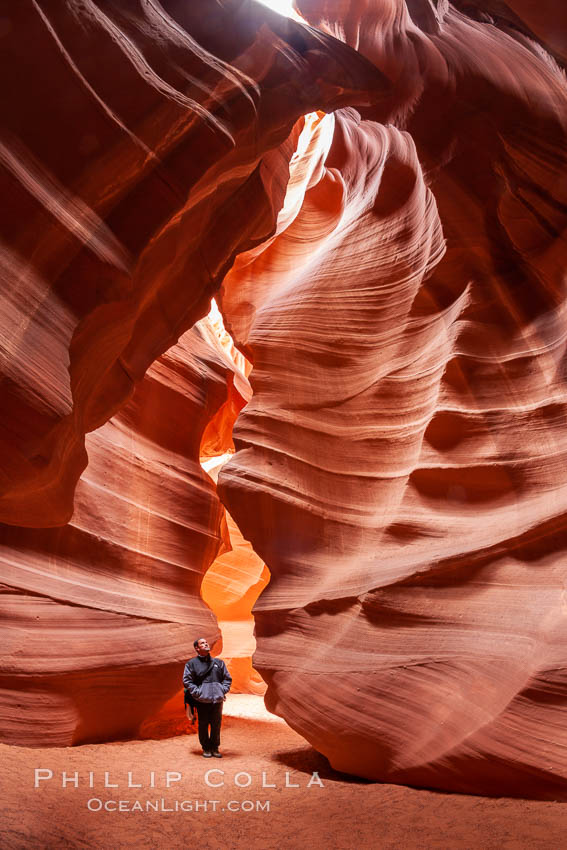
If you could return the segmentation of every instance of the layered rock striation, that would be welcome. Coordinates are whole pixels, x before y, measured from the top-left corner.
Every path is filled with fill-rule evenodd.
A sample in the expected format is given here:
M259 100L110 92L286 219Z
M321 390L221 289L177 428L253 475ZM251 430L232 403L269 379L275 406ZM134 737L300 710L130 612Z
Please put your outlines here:
M1 149L3 206L1 215L3 284L0 302L0 539L7 642L0 677L2 738L30 745L65 744L130 734L180 687L181 663L191 652L195 633L218 639L216 621L200 599L200 579L228 537L214 485L198 464L200 456L227 450L234 418L243 403L243 379L213 330L188 330L209 311L211 298L236 254L270 236L287 186L288 165L305 111L380 98L387 86L355 52L249 2L133 2L122 0L13 3L2 15L0 64L6 85Z
M2 211L2 266L5 282L2 305L0 456L1 460L0 522L31 527L62 526L72 515L74 486L87 463L83 436L103 424L124 403L151 363L209 310L210 300L237 253L270 236L284 194L293 141L279 151L297 120L315 107L333 108L351 101L363 103L382 97L388 85L354 51L250 2L132 2L121 0L30 2L12 4L3 17L3 48L0 69L5 81L4 127L1 151L3 196L11 200Z
M448 4L382 1L349 4L306 0L297 5L309 22L347 42L368 58L392 83L392 103L358 113L346 110L321 118L292 170L287 199L275 239L237 261L223 283L222 307L233 334L253 362L253 399L238 419L234 434L237 453L220 474L220 495L270 570L271 580L255 607L258 668L268 684L267 704L326 755L337 769L373 778L481 793L559 794L566 788L567 612L565 608L566 486L565 265L567 213L565 76L534 39L507 24L467 15Z
M87 437L89 464L76 489L73 519L61 528L33 529L4 526L1 534L0 563L3 584L0 596L5 626L0 691L3 740L30 746L61 745L135 735L142 720L156 713L168 698L178 693L178 714L182 711L181 675L183 662L193 654L193 641L200 633L219 645L220 635L215 617L200 598L201 578L218 553L230 547L223 512L213 481L201 468L198 451L206 425L225 404L235 370L207 320L202 320L152 366L126 406L105 425Z

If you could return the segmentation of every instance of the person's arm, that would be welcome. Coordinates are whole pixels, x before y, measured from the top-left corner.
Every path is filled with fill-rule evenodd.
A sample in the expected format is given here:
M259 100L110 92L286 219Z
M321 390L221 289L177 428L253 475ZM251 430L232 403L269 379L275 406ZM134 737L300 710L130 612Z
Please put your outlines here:
M223 662L223 680L221 684L225 697L230 689L232 682L232 678L228 670L224 661Z
M194 680L194 675L189 660L185 666L183 677L183 682L184 688L188 690L190 695L194 698L196 698L199 689L197 685Z
M192 725L195 721L195 707L192 698L190 687L193 684L192 679L192 671L188 662L187 662L184 669L183 680L183 684L185 691L185 701L187 718Z

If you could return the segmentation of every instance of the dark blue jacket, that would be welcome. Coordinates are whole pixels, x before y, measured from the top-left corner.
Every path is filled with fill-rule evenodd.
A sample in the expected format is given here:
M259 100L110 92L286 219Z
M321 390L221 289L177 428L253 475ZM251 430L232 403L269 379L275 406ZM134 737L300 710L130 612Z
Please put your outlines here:
M209 655L204 658L197 656L191 659L186 663L183 676L183 684L190 697L197 703L217 703L223 701L231 686L232 679L223 660L219 658L214 658Z

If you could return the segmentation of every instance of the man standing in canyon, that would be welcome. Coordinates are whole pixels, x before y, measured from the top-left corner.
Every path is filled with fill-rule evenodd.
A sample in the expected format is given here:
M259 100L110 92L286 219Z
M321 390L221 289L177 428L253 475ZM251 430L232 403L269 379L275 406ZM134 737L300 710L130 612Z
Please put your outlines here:
M189 715L193 723L195 719L193 707L197 710L199 739L203 750L203 757L208 758L212 757L221 758L221 753L219 752L223 702L232 684L232 680L225 663L221 658L211 658L209 642L204 638L198 638L193 642L197 655L186 663L183 676L183 683L185 690L185 701L190 707Z

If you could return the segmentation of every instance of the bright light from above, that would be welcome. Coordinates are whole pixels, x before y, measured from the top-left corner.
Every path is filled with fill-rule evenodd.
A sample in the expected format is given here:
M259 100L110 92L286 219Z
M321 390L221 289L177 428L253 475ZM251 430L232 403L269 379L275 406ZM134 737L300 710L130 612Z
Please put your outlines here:
M259 0L262 4L283 15L299 21L304 21L293 8L293 0Z

